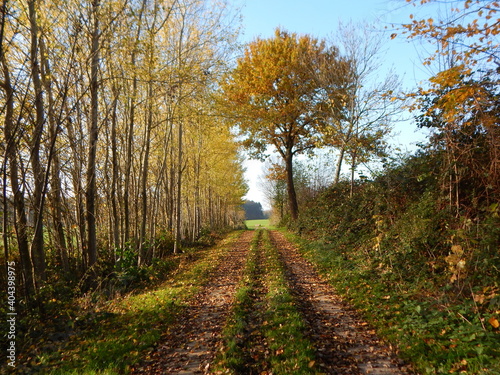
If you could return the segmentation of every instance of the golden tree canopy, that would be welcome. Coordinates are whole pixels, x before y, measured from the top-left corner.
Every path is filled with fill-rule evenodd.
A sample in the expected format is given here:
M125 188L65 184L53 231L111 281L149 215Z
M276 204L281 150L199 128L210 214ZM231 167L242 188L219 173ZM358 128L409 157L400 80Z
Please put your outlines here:
M273 38L267 39L257 39L248 45L244 55L238 61L237 66L223 85L224 96L228 110L236 119L242 133L246 136L245 145L254 151L253 156L262 157L268 145L273 145L284 158L287 153L298 154L313 148L321 141L320 126L325 119L321 112L321 103L326 97L326 89L320 86L315 78L314 69L318 69L327 54L336 54L336 49L327 49L324 43L307 35L302 36L277 29Z

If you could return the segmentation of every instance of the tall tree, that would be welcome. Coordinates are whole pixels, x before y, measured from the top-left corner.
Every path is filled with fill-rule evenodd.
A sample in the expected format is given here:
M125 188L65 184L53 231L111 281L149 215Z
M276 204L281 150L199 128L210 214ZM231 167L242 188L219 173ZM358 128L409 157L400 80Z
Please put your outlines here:
M382 48L382 41L379 34L367 24L340 23L338 30L331 38L330 44L337 46L342 58L337 64L332 63L330 55L326 55L319 61L320 67L312 66L311 71L318 85L324 87L324 94L327 99L323 101L323 109L326 120L323 131L326 144L338 150L337 164L334 174L334 184L339 181L342 168L346 158L350 158L351 166L351 183L353 183L356 167L361 163L369 161L373 156L382 154L385 144L384 139L390 130L391 122L395 116L402 112L403 103L393 100L400 90L400 82L397 76L391 71L383 78L380 73Z
M332 54L331 63L335 62L336 49L327 50L325 44L307 35L302 36L277 29L273 38L255 40L247 46L244 56L238 59L237 66L222 86L227 108L234 118L245 138L244 145L251 149L253 157L264 158L268 147L272 145L284 160L287 180L288 199L292 220L298 219L298 205L293 176L293 160L295 155L307 152L320 144L322 137L320 130L323 121L320 111L324 98L322 86L315 80L310 68L317 65L321 57L328 53Z
M349 63L349 67L344 67L344 73L340 82L327 66L319 71L318 79L327 86L332 85L341 88L329 93L331 100L327 101L326 108L332 120L325 130L327 137L327 142L339 150L335 175L334 184L339 181L342 165L346 156L350 158L351 168L351 195L354 178L354 174L358 165L369 160L375 156L384 156L385 140L391 129L392 124L403 111L404 103L393 99L401 93L401 81L393 71L389 71L384 77L381 71L381 56L383 52L383 46L379 33L375 32L370 25L364 24L340 23L338 31L334 39L342 54Z

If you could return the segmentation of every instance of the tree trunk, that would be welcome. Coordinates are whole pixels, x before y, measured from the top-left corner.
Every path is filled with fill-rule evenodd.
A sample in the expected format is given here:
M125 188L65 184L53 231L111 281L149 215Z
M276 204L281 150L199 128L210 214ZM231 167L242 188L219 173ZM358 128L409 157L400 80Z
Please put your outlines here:
M120 223L118 205L118 185L119 173L117 139L117 108L119 93L118 89L114 87L114 96L111 126L111 135L112 157L112 174L111 197L113 228L113 235L114 251L116 252L120 247ZM115 262L117 257L115 256Z
M354 194L354 182L356 166L356 159L357 155L356 151L354 151L351 156L352 157L351 168L350 187L350 198L352 198Z
M91 110L89 136L89 147L87 177L86 204L88 233L87 267L92 267L97 260L96 212L95 201L97 196L96 181L96 156L98 136L98 94L99 84L98 80L99 64L99 40L100 36L99 25L99 14L100 0L94 0L92 4L93 26L91 40L91 80L90 84L91 104Z
M135 98L137 94L137 77L134 75L132 86L132 97L130 100L130 117L128 129L127 140L126 162L125 167L124 198L123 196L124 212L124 222L125 226L124 233L124 244L129 241L130 237L130 187L132 164L132 159L134 135L135 115ZM135 55L133 52L132 57L132 64L135 65Z
M175 234L174 249L174 253L178 253L180 249L181 235L181 222L182 210L181 203L182 205L181 196L182 170L182 144L183 130L182 121L179 122L178 139L178 161L177 169L176 202L176 217Z
M35 220L35 225L33 239L31 246L31 255L34 268L33 270L34 274L35 289L39 288L41 283L46 280L45 265L44 240L43 235L44 190L45 175L43 167L40 160L40 149L45 120L43 93L39 60L38 57L39 43L36 5L35 0L28 1L31 35L30 60L32 77L35 95L35 111L36 115L31 147L31 163L33 171L34 182L33 203L33 208Z
M58 151L54 148L59 129L59 126L56 121L54 111L54 102L52 88L52 83L50 79L52 75L47 55L44 39L40 37L40 44L42 75L42 80L47 94L48 102L48 116L50 139L53 164L51 171L51 190L50 197L51 201L52 217L55 233L55 239L56 249L58 250L63 270L66 274L69 273L69 259L67 250L64 230L61 191L62 191L61 180L59 173L60 167L60 163Z
M343 162L345 152L345 148L343 146L340 150L339 156L337 161L335 175L334 180L334 184L337 185L340 179L341 170Z
M148 110L146 127L144 155L144 161L141 185L141 200L142 210L141 225L139 241L139 253L138 264L139 266L144 265L147 261L147 256L145 253L145 245L147 222L148 203L147 190L147 185L149 170L150 141L153 118L152 114L153 110L152 100L153 90L152 82L149 82L148 87Z
M287 189L289 201L290 214L293 221L296 221L298 218L298 213L299 213L296 193L294 184L293 173L293 154L291 150L287 150L285 156L285 166L287 178Z
M81 250L82 264L84 269L86 268L87 264L85 259L87 252L86 224L85 215L85 211L84 190L82 185L83 175L83 163L84 155L82 140L77 144L78 139L70 116L66 122L66 128L68 133L68 137L72 154L72 163L73 167L71 171L72 177L72 182L75 190L76 210L76 222L78 230L78 237L79 246L76 247ZM76 106L77 119L81 118L80 104L77 101Z
M130 115L127 138L124 190L123 202L124 206L124 240L122 246L123 248L126 243L130 241L131 233L130 224L131 220L130 205L131 174L132 166L132 158L134 142L135 111L138 92L138 80L136 68L136 59L139 49L138 50L142 29L142 20L146 4L146 0L143 0L141 6L138 16L138 22L135 43L132 49L131 54L132 81L132 92L129 103L130 103Z

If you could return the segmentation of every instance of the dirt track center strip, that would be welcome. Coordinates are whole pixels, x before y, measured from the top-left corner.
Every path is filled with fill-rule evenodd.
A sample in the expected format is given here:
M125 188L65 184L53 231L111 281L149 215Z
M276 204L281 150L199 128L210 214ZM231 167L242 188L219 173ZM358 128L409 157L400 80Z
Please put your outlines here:
M382 345L365 322L356 317L355 313L343 304L329 285L321 279L312 266L282 234L276 231L258 230L254 239L245 268L244 275L236 293L236 300L224 331L225 344L223 354L219 356L215 374L339 374L352 375L359 374L392 375L406 374L400 362L386 346Z
M269 242L268 233L259 230L253 242L242 282L236 294L236 300L225 329L225 344L224 351L220 356L216 374L311 374L315 373L314 369L313 348L310 342L304 337L305 329L301 316L288 289L284 274L284 270L276 250Z

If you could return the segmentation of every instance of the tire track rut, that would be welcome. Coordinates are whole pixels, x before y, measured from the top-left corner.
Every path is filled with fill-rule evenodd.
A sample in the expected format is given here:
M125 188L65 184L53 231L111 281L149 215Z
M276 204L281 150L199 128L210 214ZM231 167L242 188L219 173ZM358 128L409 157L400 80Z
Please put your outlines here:
M131 374L200 374L209 373L211 362L221 345L221 333L228 313L233 302L236 289L240 279L254 233L246 230L232 246L232 247L219 261L208 281L202 289L191 301L181 314L175 325L169 328L154 351L139 365L132 369Z
M343 303L332 287L320 277L312 265L301 256L296 248L280 233L276 231L270 231L271 243L278 249L283 263L285 267L290 286L296 298L300 309L308 326L308 333L316 348L317 366L321 368L321 373L348 375L364 374L377 375L402 375L411 373L391 350L379 340L372 329L357 316L356 312Z

